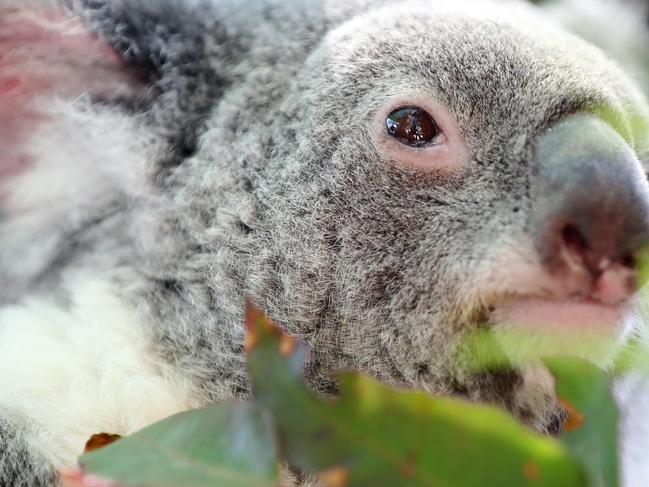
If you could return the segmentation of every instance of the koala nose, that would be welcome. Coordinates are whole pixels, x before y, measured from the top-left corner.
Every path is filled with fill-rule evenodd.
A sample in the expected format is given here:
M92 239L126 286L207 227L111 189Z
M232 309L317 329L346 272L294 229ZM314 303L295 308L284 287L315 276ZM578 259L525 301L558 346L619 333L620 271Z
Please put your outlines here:
M533 207L531 221L535 244L544 265L553 273L567 272L573 281L580 280L580 293L606 301L621 301L629 297L635 289L636 262L635 255L640 248L649 242L649 186L635 154L621 136L607 123L592 116L580 115L564 120L541 135L536 146L536 170L531 182Z

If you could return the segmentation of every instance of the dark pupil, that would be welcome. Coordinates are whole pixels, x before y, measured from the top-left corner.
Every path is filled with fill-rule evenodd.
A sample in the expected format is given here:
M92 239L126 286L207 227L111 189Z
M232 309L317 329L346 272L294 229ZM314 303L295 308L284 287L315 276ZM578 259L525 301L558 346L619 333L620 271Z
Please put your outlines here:
M397 109L389 114L386 121L387 129L390 135L391 135L404 144L414 147L421 147L433 141L439 135L440 131L434 121L426 112L419 108L413 107L406 107Z

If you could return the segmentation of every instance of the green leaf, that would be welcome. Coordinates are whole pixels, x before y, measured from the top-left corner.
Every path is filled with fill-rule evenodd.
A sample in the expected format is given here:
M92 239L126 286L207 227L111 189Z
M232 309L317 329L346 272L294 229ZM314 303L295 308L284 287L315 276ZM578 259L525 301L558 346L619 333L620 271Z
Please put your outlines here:
M79 461L83 472L109 479L123 485L134 487L268 487L277 485L277 456L271 429L268 420L250 403L231 401L209 407L177 414L107 446L82 456Z
M569 415L561 439L575 459L585 468L590 487L617 487L619 480L617 446L618 409L611 394L608 375L588 362L574 357L557 357L544 360L546 364L555 376L557 393Z
M343 375L340 380L341 391L338 400L328 400L318 397L306 387L301 378L305 354L305 348L282 333L249 304L247 311L249 370L256 402L271 413L283 454L290 464L310 473L324 471L336 473L329 485L359 487L430 486L524 486L573 487L586 485L582 470L558 441L529 432L511 417L498 409L447 398L433 398L421 392L396 390L358 375Z

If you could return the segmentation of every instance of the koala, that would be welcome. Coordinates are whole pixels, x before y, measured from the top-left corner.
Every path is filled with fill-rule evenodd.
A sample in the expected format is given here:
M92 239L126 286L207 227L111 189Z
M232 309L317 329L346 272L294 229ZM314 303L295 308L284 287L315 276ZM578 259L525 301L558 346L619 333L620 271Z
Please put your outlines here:
M623 33L641 48L647 39L641 7L604 1L586 25L574 20L600 4L592 1L538 6L515 0L183 0L0 0L0 460L0 486L57 486L57 471L74 465L88 437L102 431L125 435L176 412L250 394L245 368L243 302L250 298L282 328L303 340L311 350L304 376L316 391L335 395L337 370L359 370L389 384L493 404L507 409L531 429L555 435L564 419L548 370L536 364L475 373L461 352L468 336L480 329L494 335L511 358L521 351L506 340L511 329L526 337L522 349L582 353L606 367L620 347L643 330L637 253L649 239L649 191L643 166L648 147L645 52L632 51L601 32ZM646 449L623 443L626 486L646 485ZM623 430L642 431L642 381L619 387L623 404L641 412L622 423ZM593 335L607 340L582 352L578 345Z

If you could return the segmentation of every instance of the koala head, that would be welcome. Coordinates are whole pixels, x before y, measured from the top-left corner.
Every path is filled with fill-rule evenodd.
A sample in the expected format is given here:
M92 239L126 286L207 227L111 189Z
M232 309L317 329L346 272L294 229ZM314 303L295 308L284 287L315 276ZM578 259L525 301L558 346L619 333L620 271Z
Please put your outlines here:
M631 328L637 267L636 252L649 236L649 190L638 158L644 152L646 103L624 72L595 48L552 25L530 6L511 3L463 8L412 0L372 7L333 23L297 54L268 53L253 45L240 77L211 112L197 150L169 179L173 200L173 227L200 251L184 251L180 270L191 269L194 291L213 295L211 313L240 324L242 296L248 295L283 327L305 339L311 347L310 375L317 387L329 388L328 376L337 369L362 370L389 382L506 404L524 416L536 408L553 418L554 405L544 385L525 385L527 371L469 373L457 355L465 338L476 330L519 331L528 338L523 346L551 354L571 351L593 333L607 337L606 346L587 352L599 358L610 353ZM551 419L533 419L542 430Z
M606 346L584 352L602 358L633 329L638 250L649 238L649 189L639 160L646 150L647 103L624 71L594 47L554 25L539 8L519 2L373 1L257 1L244 8L233 1L153 4L130 2L72 2L89 25L122 53L130 64L147 70L146 88L120 103L168 140L150 172L155 197L134 199L129 208L131 223L125 227L135 256L127 259L145 283L138 289L125 285L124 294L150 313L158 351L210 387L246 390L242 317L244 297L249 297L280 325L307 342L311 350L307 374L317 389L335 389L329 375L340 369L360 370L392 383L505 404L541 429L549 428L557 412L548 388L527 369L472 373L460 357L466 337L481 329L503 337L512 329L526 337L523 347L548 353L571 352L591 334L607 337ZM502 339L506 355L513 356L520 351Z

